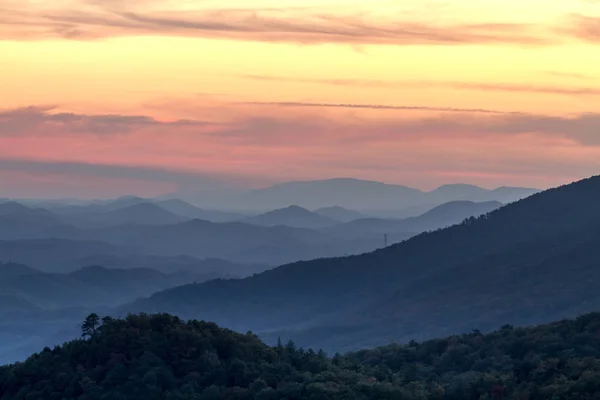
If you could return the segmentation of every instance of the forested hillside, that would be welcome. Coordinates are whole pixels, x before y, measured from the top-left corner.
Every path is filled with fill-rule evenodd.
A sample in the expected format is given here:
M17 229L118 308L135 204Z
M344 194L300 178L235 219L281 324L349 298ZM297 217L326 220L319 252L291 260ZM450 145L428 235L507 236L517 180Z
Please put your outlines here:
M475 330L468 334L423 342L389 346L342 355L327 356L324 352L300 349L292 342L268 347L250 332L244 335L220 328L212 323L194 321L186 322L167 314L130 316L122 320L105 319L101 322L97 316L91 314L81 326L86 338L35 354L23 363L0 368L0 400L32 399L57 400L127 399L252 400L306 399L321 400L375 399L464 400L512 399L535 400L559 399L564 400L596 399L600 392L600 315L596 313L547 325L528 328L517 328L507 325L486 336Z

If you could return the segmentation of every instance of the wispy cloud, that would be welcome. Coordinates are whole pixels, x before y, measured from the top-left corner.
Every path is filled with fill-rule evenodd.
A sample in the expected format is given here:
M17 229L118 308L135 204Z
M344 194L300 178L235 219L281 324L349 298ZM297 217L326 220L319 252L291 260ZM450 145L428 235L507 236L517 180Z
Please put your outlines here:
M435 107L425 106L399 105L371 104L327 103L296 102L245 102L239 104L247 104L267 106L278 107L318 108L358 109L373 110L417 111L425 111L446 112L467 113L500 114L510 114L512 113L495 110L472 108ZM516 111L514 114L518 114Z
M571 72L557 71L546 71L545 73L552 76L564 78L571 78L583 80L589 80L596 79L596 77L587 74Z
M88 115L60 112L53 112L58 108L55 106L32 106L28 107L6 110L0 110L0 136L22 135L30 134L71 133L75 134L79 133L100 135L121 134L127 134L144 127L157 126L180 126L207 126L213 124L205 121L179 120L167 122L158 121L152 117L135 115Z
M209 140L216 144L231 146L268 146L320 144L324 146L331 145L336 141L343 142L355 140L376 142L383 140L404 139L417 136L431 138L469 135L474 141L486 134L503 135L526 134L536 134L570 139L584 145L600 146L600 113L591 113L569 116L555 116L472 108L433 107L409 105L355 104L295 102L244 102L223 104L223 115L228 115L228 121L214 124L198 120L178 120L170 122L161 122L149 116L139 115L91 115L67 113L51 113L52 107L35 106L11 110L0 111L0 137L37 136L49 136L52 132L64 135L81 134L101 135L108 137L137 133L159 137L167 136L175 140ZM322 112L310 110L320 108L377 112L400 111L398 115L392 114L383 119L371 116L348 119L344 114L325 116ZM272 112L273 107L287 109L276 113ZM410 111L426 112L417 116ZM296 114L295 110L308 112ZM242 106L253 107L248 110Z
M274 76L245 74L242 77L255 80L279 82L309 83L348 87L377 88L406 88L410 87L425 88L446 88L464 90L491 91L516 92L529 93L538 93L573 96L596 96L600 95L600 88L586 87L568 87L554 86L532 85L512 83L457 82L425 81L401 81L354 79L326 79Z
M459 116L450 114L423 118L399 120L382 124L379 129L386 133L366 140L383 140L389 142L404 137L408 134L415 136L433 137L449 139L455 137L470 138L473 142L484 141L487 135L504 136L533 134L541 138L563 138L585 146L600 147L600 113L589 113L575 116L556 116L525 114L513 114L478 116L474 115ZM382 129L384 125L387 129Z
M4 159L0 158L0 170L33 173L37 174L41 173L67 175L76 175L84 177L93 177L116 178L157 182L166 182L185 185L199 184L214 187L222 187L222 182L218 174L210 175L197 172L191 172L172 170L157 167L99 164L76 162L43 161L37 160L13 159Z
M163 123L149 116L112 115L109 120L122 125L121 134L84 134L86 125L81 123L97 116L64 113L54 117L48 107L37 107L1 112L0 126L12 126L12 135L0 135L0 172L56 175L78 177L78 181L98 179L125 179L138 182L172 183L181 187L211 186L220 182L265 181L332 176L354 176L382 180L401 179L411 183L436 171L449 170L516 176L520 173L571 172L583 175L600 167L600 114L565 116L489 113L476 111L395 106L401 113L377 106L367 109L335 104L290 105L290 103L222 106L230 117L226 123L205 129L202 122ZM318 107L338 107L328 113ZM30 120L48 121L31 125Z
M170 193L190 193L210 202L211 198L238 191L242 188L264 185L266 181L242 174L226 173L218 171L192 171L167 167L119 164L54 161L0 157L0 178L4 184L0 187L0 197L12 197L62 198L69 197L108 198L128 194L135 194L143 196L153 196Z
M3 11L0 21L0 37L11 39L35 39L57 37L72 39L94 39L106 37L140 35L169 35L273 42L371 44L394 44L399 45L426 44L438 45L481 44L508 44L539 45L554 42L557 38L549 38L542 27L526 24L501 22L479 23L443 23L437 24L398 19L365 16L360 18L353 14L343 15L338 8L334 13L326 10L305 9L290 7L254 9L201 9L184 11L169 9L158 11L143 2L136 2L127 7L119 6L115 1L101 2L92 1L68 3L62 7L44 8L32 2L11 2L4 5L0 1L0 7Z
M574 36L578 38L586 41L595 43L600 42L600 17L598 16L574 15L571 17L572 23L571 27L567 31Z
M424 82L423 86L441 86L456 89L488 91L521 92L537 93L563 95L576 96L596 96L600 95L600 88L584 87L566 87L552 86L534 85L503 83L487 83L475 82L471 83L465 82L446 83L428 82Z

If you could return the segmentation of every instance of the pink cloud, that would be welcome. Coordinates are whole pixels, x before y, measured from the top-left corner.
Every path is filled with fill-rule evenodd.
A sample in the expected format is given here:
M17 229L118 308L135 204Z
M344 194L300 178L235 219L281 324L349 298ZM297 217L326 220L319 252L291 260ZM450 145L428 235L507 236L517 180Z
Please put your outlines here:
M600 88L584 87L575 87L505 83L467 82L421 81L400 81L378 80L350 79L327 79L301 78L277 76L249 75L243 75L244 78L255 80L281 82L310 83L336 86L351 87L384 88L405 88L409 87L426 88L446 88L464 90L488 91L536 93L575 96L600 96ZM591 79L591 77L585 75L577 74L550 72L550 74L563 77L568 77L580 79ZM461 110L464 111L474 111L484 113L498 113L491 110L479 109L481 110ZM450 111L457 110L452 108L443 109L443 108L436 111Z
M574 36L586 41L596 43L600 42L600 17L596 16L576 15L572 15L572 27L566 30Z
M271 105L233 106L225 107L220 122L185 120L163 122L151 116L100 116L55 112L47 107L3 111L0 115L0 160L13 160L11 164L0 164L0 171L21 171L27 167L14 161L55 165L69 163L68 167L52 170L53 175L69 181L71 176L88 176L92 179L115 179L128 172L128 180L161 184L172 182L179 185L203 185L226 182L238 185L245 181L251 186L293 179L310 179L347 176L401 183L427 187L451 180L490 185L522 185L540 187L594 174L600 166L600 140L595 133L600 130L600 116L593 114L565 117L519 114L486 114L461 111L413 113L410 108L365 110L352 108L308 106ZM49 167L30 170L39 176Z
M110 1L105 2L87 1L73 2L71 6L50 11L32 3L24 1L9 3L0 17L0 37L14 39L39 39L59 37L69 39L97 39L106 37L148 35L191 36L198 37L271 42L370 44L444 44L448 45L467 44L523 44L536 45L552 43L557 39L549 37L548 30L536 26L506 22L474 23L466 24L446 23L434 24L400 19L383 21L380 17L340 15L340 9L330 10L290 7L235 9L201 9L185 12L167 8L160 11L152 10L146 2L130 3Z
M130 193L142 196L155 196L174 191L178 187L169 183L111 177L110 178L99 176L92 179L88 176L80 176L73 174L38 173L23 171L9 171L0 169L0 179L3 183L2 188L2 193L11 196L23 198L75 198L79 197L92 198L104 198L117 197L125 193Z

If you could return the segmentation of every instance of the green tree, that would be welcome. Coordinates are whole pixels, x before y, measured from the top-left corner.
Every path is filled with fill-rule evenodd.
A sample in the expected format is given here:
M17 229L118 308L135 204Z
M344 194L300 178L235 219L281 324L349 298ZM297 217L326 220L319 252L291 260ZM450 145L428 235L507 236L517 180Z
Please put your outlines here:
M81 326L82 333L82 337L93 336L97 331L99 327L100 323L100 318L97 314L93 313L86 317L84 321Z

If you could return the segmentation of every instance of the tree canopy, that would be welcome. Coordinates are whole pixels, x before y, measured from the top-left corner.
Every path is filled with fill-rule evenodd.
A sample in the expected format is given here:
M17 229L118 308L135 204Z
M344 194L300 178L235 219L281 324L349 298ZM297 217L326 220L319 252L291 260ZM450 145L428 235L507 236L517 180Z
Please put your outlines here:
M104 318L89 339L75 340L53 349L47 348L22 363L0 368L0 400L30 399L84 400L101 399L191 399L198 400L261 399L312 399L316 400L377 399L482 399L600 399L600 312L548 325L526 328L515 328L509 325L485 335L478 331L420 343L399 344L330 357L322 351L305 350L288 341L269 348L252 333L242 334L219 328L216 324L198 321L184 321L168 314L146 315L130 315L124 319Z

